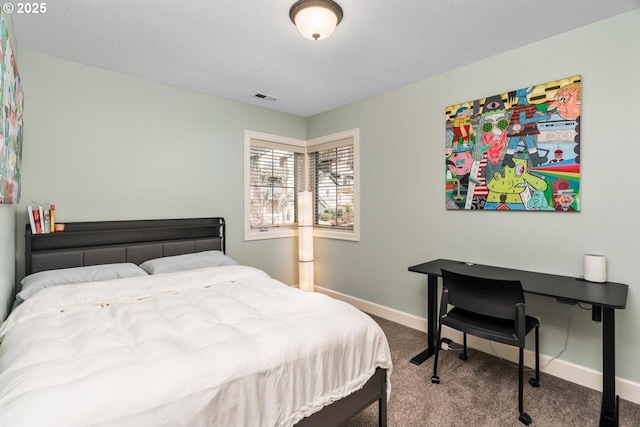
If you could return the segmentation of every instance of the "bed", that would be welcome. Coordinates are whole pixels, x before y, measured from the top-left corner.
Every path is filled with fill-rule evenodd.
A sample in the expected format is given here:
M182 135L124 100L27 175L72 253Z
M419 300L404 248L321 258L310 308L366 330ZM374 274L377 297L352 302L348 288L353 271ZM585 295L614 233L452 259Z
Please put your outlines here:
M63 232L34 236L26 226L24 286L16 288L16 306L0 329L0 425L129 426L338 426L377 401L380 426L386 426L386 412L392 366L387 340L380 328L370 317L347 304L321 294L304 292L275 280L259 269L239 265L225 254L225 223L223 218L179 219L67 223ZM50 284L51 277L60 278L73 281Z

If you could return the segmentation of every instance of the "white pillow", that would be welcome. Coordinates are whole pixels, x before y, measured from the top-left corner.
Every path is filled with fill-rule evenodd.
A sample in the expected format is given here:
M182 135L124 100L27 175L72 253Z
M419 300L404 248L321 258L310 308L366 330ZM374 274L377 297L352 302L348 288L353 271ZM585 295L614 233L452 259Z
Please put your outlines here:
M237 262L220 251L204 251L195 253L159 258L149 260L141 264L140 267L149 274L158 274L175 272L202 268L227 265L237 265Z
M22 289L16 296L17 302L22 302L26 300L42 289L53 286L99 281L104 281L119 278L141 276L147 276L146 272L136 265L132 263L116 263L114 264L107 264L51 270L41 271L27 276L21 281Z

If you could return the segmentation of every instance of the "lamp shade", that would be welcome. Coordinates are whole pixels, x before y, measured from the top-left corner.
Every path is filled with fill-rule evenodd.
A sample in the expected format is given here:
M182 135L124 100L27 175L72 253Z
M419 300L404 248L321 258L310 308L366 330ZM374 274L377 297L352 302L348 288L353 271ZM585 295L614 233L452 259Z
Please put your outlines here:
M299 288L306 291L313 292L314 290L314 262L299 262Z
M298 226L313 226L312 211L312 193L309 191L302 191L298 193Z
M343 14L342 9L338 4L331 0L300 0L293 5L290 10L290 17L300 33L305 37L312 40L321 40L330 36L342 19Z
M299 288L309 291L313 291L314 285L314 266L313 243L313 209L312 205L313 201L311 191L303 191L298 193L298 209L299 263Z
M307 226L299 227L299 262L311 262L314 260L313 249L313 227Z

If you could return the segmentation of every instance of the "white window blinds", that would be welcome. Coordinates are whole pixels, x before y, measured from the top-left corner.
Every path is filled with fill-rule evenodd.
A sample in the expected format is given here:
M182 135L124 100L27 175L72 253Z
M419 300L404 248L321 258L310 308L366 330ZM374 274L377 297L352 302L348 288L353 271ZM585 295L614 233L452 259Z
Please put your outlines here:
M251 229L266 230L273 227L292 226L296 224L296 205L297 192L304 190L304 147L299 147L255 139L251 139L250 143L249 176L249 217Z
M352 137L308 147L307 151L309 158L309 178L310 186L314 196L315 227L334 230L353 231L356 216L355 165L354 141Z

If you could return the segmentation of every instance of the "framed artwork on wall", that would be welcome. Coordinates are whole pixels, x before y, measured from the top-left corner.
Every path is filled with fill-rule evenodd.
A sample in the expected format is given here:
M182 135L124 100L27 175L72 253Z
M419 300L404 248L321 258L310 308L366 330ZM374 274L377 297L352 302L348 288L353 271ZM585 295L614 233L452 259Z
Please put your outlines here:
M449 106L445 110L446 132L445 161L445 206L449 210L551 211L574 212L580 210L580 150L581 76L577 75L559 80L535 85Z
M20 198L20 184L21 180L20 173L22 154L23 115L23 94L19 75L13 49L11 45L4 15L0 15L0 106L1 110L0 125L0 203L7 204L18 203Z

